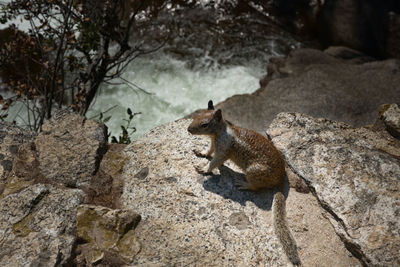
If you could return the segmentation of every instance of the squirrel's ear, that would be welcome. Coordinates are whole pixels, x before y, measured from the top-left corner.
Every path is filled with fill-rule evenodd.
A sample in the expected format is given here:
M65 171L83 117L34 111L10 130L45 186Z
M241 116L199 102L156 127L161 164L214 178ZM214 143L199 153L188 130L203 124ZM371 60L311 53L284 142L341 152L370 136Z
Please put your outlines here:
M214 116L214 118L218 121L220 121L222 118L222 113L221 109L217 109L219 110L215 111Z
M208 110L214 110L213 101L211 100L209 100L208 105Z

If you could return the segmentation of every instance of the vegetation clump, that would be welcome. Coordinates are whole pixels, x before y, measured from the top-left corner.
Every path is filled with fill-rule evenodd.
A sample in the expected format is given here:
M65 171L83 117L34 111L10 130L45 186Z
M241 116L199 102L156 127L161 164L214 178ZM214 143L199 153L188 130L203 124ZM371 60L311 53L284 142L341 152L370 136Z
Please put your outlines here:
M10 107L17 102L22 104L20 110L19 119L23 121L23 126L39 132L44 121L52 116L54 110L69 106L75 111L84 115L92 102L102 83L108 83L118 78L129 64L140 55L152 52L159 47L144 48L139 41L132 40L132 33L139 27L138 18L145 14L149 15L158 13L151 10L158 7L158 0L142 1L104 0L100 1L86 0L13 0L6 4L0 4L0 17L1 23L9 23L9 28L0 31L0 72L2 83L0 87L9 92L8 97L0 95L0 119L4 120ZM24 21L28 28L26 32L20 31L14 22Z

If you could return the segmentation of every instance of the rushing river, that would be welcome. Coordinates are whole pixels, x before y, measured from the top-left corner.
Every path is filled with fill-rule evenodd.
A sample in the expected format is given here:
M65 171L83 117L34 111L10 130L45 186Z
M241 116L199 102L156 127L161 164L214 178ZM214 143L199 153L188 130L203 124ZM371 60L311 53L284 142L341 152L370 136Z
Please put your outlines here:
M266 73L268 61L271 57L284 55L301 44L279 26L279 22L264 8L246 0L246 7L238 7L241 1L229 0L211 1L207 0L197 1L187 0L188 6L166 4L155 20L133 33L133 40L140 40L145 46L154 47L167 40L166 44L154 53L143 55L132 61L120 79L111 84L104 84L99 91L87 114L88 118L98 119L101 112L104 119L109 118L106 123L112 136L120 136L122 125L126 126L127 108L138 114L132 121L130 126L135 127L136 131L129 130L132 139L135 139L158 125L183 117L200 108L205 108L208 100L212 99L216 103L236 94L252 93L259 88L259 81ZM16 105L10 111L9 120L19 120L21 116L17 116L20 106ZM21 24L21 30L29 26ZM174 3L171 0L165 3Z
M126 110L129 106L133 112L142 112L134 118L133 124L138 130L131 136L135 138L156 126L182 117L198 109L206 106L209 99L219 102L234 94L251 93L259 87L259 80L265 73L265 65L255 61L250 61L245 65L239 66L221 65L217 63L214 65L196 69L189 68L184 60L176 59L163 52L159 52L153 55L139 58L129 66L123 76L124 79L135 84L109 85L103 86L87 115L89 119L102 111L110 110L104 114L103 118L111 116L110 120L106 123L113 136L120 132L121 119L127 118Z
M87 115L90 118L97 116L101 112L108 111L103 114L103 119L111 116L110 120L106 123L112 135L118 136L121 132L120 125L125 125L124 119L128 117L126 112L127 108L131 108L133 112L141 112L133 119L132 124L137 130L130 135L134 140L154 127L182 117L200 108L205 108L208 100L212 99L216 103L236 94L252 93L259 88L259 81L266 73L267 64L270 57L282 55L301 44L276 26L267 12L263 12L256 6L251 10L244 12L233 12L234 4L224 8L217 4L209 5L203 4L211 1L202 1L203 5L198 5L194 8L166 11L158 20L159 25L164 25L173 22L177 27L177 33L164 48L152 54L140 57L133 61L128 67L123 76L124 81L119 85L104 85L99 92ZM149 35L159 37L161 26Z

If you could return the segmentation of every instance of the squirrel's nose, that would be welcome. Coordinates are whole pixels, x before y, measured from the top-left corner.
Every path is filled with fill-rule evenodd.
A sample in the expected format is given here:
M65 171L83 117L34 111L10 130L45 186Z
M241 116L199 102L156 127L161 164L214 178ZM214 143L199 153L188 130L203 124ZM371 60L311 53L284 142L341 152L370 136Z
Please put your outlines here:
M193 129L190 125L188 128L189 129L187 129L189 133L192 133Z

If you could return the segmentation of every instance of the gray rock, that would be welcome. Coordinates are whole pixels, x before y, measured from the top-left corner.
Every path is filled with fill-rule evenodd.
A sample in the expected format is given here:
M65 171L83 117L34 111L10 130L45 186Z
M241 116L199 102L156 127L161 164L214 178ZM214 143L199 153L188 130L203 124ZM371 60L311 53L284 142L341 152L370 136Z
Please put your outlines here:
M69 263L72 255L71 252L76 241L75 233L76 231L76 224L75 217L78 206L84 199L84 194L81 190L75 189L63 190L50 185L36 184L28 187L16 193L10 194L0 199L0 261L2 266L57 266Z
M209 145L207 138L189 135L187 131L190 120L180 120L156 128L125 148L124 153L127 158L121 177L124 181L124 190L120 201L123 208L133 209L141 215L142 219L135 231L142 246L131 265L137 266L285 266L288 262L280 244L273 231L271 206L273 195L273 191L253 192L243 192L236 189L231 181L235 178L244 179L243 175L230 161L211 176L202 176L195 171L194 165L204 165L209 162L205 159L196 157L192 149L203 150ZM305 266L361 266L354 257L350 257L348 252L338 238L328 220L323 217L323 211L311 194L302 194L291 190L288 194L287 203L287 212L288 222L299 248L299 254Z
M399 12L400 10L396 11L398 12L389 12L388 15L388 38L386 42L386 46L387 46L389 56L400 58L400 16Z
M398 139L400 139L400 109L397 104L392 104L390 105L383 105L380 112L381 114L381 119L384 123L388 132Z
M286 59L273 59L268 68L268 77L263 81L264 86L252 94L239 95L231 97L216 107L222 108L223 113L227 119L241 126L259 131L264 132L278 113L283 112L298 112L317 117L322 117L343 122L357 127L375 122L374 121L380 105L387 103L400 103L399 85L400 81L400 60L370 61L364 56L356 57L357 53L345 48L333 48L324 52L312 49L300 49L293 51Z
M88 197L88 202L94 205L106 207L114 209L119 208L119 199L122 192L123 186L123 182L120 176L121 170L122 170L127 159L123 154L122 151L126 146L125 144L109 144L108 149L101 161L99 169L97 173L91 180L91 182L87 191Z
M0 195L3 190L6 178L13 168L13 162L16 154L19 148L22 144L32 142L36 136L36 133L28 130L25 130L12 124L4 122L0 122Z
M53 117L43 125L42 131L37 137L35 141L36 147L38 152L41 172L45 177L55 182L63 184L69 187L73 187L88 186L91 178L97 171L103 155L106 151L107 145L107 138L105 125L89 120L79 115L63 111L53 115Z
M373 58L368 56L356 50L351 49L351 48L340 46L332 46L323 51L325 52L324 53L334 57L340 60L344 60L347 62L345 63L360 64L371 62L377 60Z
M400 21L396 18L395 13L399 14L400 8L397 1L381 1L359 0L325 0L318 2L322 4L320 11L316 17L319 37L324 45L345 45L364 52L375 57L395 57L400 58L399 48L400 42L399 38L400 34L398 30L400 26Z
M400 142L388 135L384 135L365 128L353 128L343 123L331 121L326 119L317 119L296 113L282 113L271 123L268 133L274 143L283 153L289 166L308 183L320 203L331 215L330 220L337 233L344 242L349 250L367 266L400 266L399 254L400 248L400 223L399 219L400 209Z

